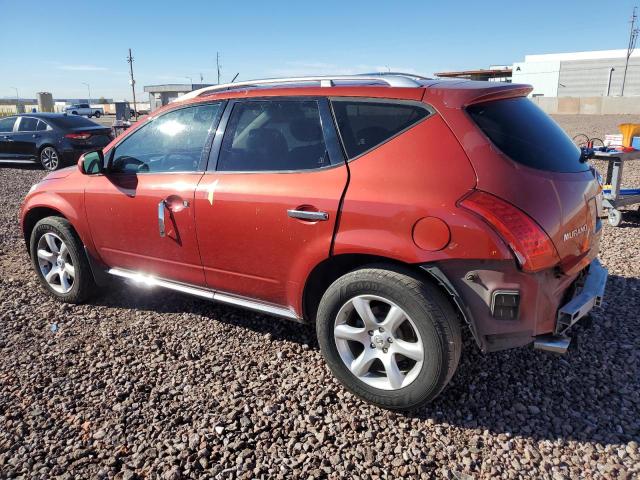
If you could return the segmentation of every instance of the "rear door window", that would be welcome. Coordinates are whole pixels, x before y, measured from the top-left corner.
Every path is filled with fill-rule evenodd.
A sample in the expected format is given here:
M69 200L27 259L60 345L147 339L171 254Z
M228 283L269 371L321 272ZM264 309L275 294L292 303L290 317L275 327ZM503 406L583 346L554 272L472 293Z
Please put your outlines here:
M266 100L264 101L248 101L235 104L225 131L217 166L217 171L291 171L315 169L331 165L325 144L318 103L316 100Z
M336 120L347 155L351 159L360 155L376 147L430 115L431 111L424 105L394 101L341 99L332 99L332 104Z
M581 162L581 153L564 131L546 114L526 98L522 97L495 101L471 106L466 109L473 120L493 143L497 147L511 159L526 166L546 171L561 172L576 172L589 170L588 162Z
M19 124L18 129L19 132L29 132L36 131L38 122L38 119L29 117L22 117Z

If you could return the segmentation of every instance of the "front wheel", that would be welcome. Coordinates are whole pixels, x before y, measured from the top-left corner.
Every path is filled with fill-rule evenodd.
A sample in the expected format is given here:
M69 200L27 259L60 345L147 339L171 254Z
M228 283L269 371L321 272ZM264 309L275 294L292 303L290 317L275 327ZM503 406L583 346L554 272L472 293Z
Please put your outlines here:
M100 118L101 117L101 113L98 111L96 111L94 115L96 118Z
M614 209L613 208L608 210L608 220L610 225L614 227L619 227L622 222L622 213L620 210Z
M322 297L317 316L317 333L321 350L332 372L347 389L367 401L382 407L395 410L412 410L430 401L441 392L457 368L461 349L461 337L458 319L447 299L436 287L422 280L410 270L386 268L364 268L348 273L333 283Z
M50 146L46 146L41 150L40 155L40 162L44 169L50 171L55 170L59 168L61 164L60 160L60 156L55 148Z
M46 291L56 298L68 303L80 303L86 300L95 290L95 285L92 273L81 242L79 238L66 219L59 217L46 217L38 222L35 226L30 237L30 250L32 262L39 279Z

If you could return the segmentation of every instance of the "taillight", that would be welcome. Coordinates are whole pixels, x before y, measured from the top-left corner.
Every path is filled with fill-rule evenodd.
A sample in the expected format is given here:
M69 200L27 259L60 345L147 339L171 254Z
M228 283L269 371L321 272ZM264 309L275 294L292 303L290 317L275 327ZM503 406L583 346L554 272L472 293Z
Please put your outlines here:
M479 215L492 226L509 245L516 256L523 270L531 272L539 271L556 265L559 261L559 257L550 238L534 220L521 210L509 203L491 194L481 191L475 191L460 202L461 206Z
M65 137L70 139L77 140L85 140L91 137L92 134L87 132L81 132L77 133L70 133L65 135Z

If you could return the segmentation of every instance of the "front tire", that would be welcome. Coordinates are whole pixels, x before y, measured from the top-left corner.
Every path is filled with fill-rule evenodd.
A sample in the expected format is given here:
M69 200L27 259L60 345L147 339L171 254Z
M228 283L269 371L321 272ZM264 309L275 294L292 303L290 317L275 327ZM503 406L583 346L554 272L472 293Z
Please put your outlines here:
M317 315L317 334L321 350L333 374L352 393L373 404L392 410L413 410L434 399L448 383L458 365L461 348L460 326L455 312L443 293L430 283L424 281L409 270L384 266L358 269L345 275L334 282L322 296Z
M100 118L101 117L101 113L98 111L96 111L94 115L96 118Z
M96 288L93 277L82 243L68 221L61 217L46 217L38 222L33 229L30 239L30 251L33 266L41 283L49 294L65 303L82 303L94 293Z
M40 152L40 157L39 155L40 162L43 168L48 171L52 171L56 170L61 166L61 162L60 155L54 147L50 146L45 146Z

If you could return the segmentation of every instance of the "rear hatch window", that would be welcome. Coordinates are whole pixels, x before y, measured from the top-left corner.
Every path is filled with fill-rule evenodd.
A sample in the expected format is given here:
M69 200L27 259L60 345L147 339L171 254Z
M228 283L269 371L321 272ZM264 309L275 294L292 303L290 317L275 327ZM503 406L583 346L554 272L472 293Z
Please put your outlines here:
M69 128L96 127L101 125L84 117L75 115L71 116L63 115L53 117L49 117L48 120L58 126L64 129Z
M501 151L516 162L536 169L555 172L581 172L589 169L588 162L581 162L581 152L561 128L546 114L525 97L494 101L468 107L467 111L478 126Z

